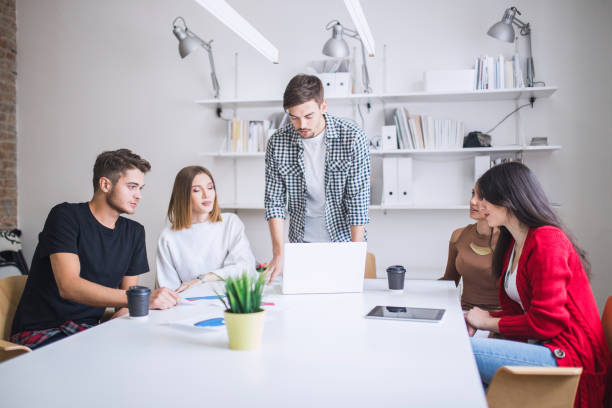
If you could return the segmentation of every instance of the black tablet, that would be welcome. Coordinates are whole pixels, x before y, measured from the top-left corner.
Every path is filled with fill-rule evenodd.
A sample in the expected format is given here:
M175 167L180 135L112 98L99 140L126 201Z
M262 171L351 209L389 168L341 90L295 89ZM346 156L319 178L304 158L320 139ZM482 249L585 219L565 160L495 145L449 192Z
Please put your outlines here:
M437 322L441 320L445 312L445 309L436 309L392 306L376 306L364 317L369 318L385 319L398 320L421 321L428 322Z

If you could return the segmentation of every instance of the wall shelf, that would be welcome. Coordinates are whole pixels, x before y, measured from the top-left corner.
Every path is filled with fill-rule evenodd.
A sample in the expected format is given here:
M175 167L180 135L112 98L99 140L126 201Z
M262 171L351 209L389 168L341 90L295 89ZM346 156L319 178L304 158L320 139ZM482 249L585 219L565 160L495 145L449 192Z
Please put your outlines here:
M400 150L384 151L376 150L370 151L370 156L440 156L455 155L474 156L480 153L487 154L503 153L551 151L559 150L563 147L558 145L544 146L529 146L511 145L509 146L496 146L484 148L464 148L448 149L430 150L426 149L416 150ZM264 157L265 153L261 152L204 152L199 156L207 157L230 158L253 157Z
M461 102L494 101L527 99L531 97L542 98L550 97L559 88L552 86L545 87L485 90L445 92L414 92L399 94L353 94L343 97L327 97L326 101L353 104L362 103L368 101L379 100L389 103L424 102ZM282 110L282 98L241 98L237 99L208 99L196 100L197 104L208 106L215 106L219 105L223 108L238 108L277 107Z
M479 154L511 153L545 151L552 151L559 150L563 147L558 145L544 146L530 146L511 145L507 146L498 146L479 148L466 148L444 149L432 150L428 149L406 150L393 150L385 151L375 150L370 152L371 156L455 156L475 156Z

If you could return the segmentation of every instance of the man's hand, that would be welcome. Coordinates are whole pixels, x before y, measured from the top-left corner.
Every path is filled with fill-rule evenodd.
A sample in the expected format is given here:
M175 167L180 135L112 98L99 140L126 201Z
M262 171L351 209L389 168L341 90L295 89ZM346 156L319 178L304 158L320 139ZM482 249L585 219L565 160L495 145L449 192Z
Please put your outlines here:
M175 293L180 293L194 286L200 285L202 282L199 278L195 278L189 281L185 282L184 282L176 289Z
M364 242L365 240L365 226L363 225L351 225L350 227L351 239L352 242Z
M168 309L173 307L177 305L181 297L176 292L164 287L152 291L150 298L150 309Z
M122 316L127 314L129 311L129 309L127 308L120 308L114 313L110 319L111 320Z
M272 260L269 263L267 269L263 272L270 275L267 285L270 285L276 276L281 275L282 275L282 256L274 256Z
M272 218L268 220L268 223L272 241L273 257L269 263L266 272L271 275L267 284L270 285L275 277L282 274L282 259L284 235L284 219L280 218Z

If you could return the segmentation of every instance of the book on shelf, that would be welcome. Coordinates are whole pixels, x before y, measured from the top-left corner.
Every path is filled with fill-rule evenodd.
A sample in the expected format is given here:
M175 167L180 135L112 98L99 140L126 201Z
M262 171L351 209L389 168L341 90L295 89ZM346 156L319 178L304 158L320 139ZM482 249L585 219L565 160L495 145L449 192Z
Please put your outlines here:
M398 149L407 150L417 150L426 149L430 150L456 148L461 148L463 143L464 131L464 126L463 122L449 119L437 119L427 115L411 114L405 108L399 108L394 111L393 120L395 126L396 140L391 142L386 140L384 146L384 150L394 150L393 146L396 145ZM382 132L388 139L389 129L385 128Z
M235 118L228 122L228 129L225 144L225 152L240 153L264 152L269 138L273 131L270 120L242 120Z
M523 77L522 62L518 54L514 54L511 59L507 59L502 55L495 57L484 55L475 59L474 68L474 89L479 90L505 89L520 88L526 87Z

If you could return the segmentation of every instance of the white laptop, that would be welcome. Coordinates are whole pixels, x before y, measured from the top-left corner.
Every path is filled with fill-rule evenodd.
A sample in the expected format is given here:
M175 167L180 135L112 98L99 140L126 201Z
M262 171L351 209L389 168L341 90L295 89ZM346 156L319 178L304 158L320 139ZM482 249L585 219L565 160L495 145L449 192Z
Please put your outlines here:
M284 247L283 266L283 279L282 294L335 293L362 292L363 288L367 243L363 242L353 242L335 243L325 242L323 243L286 243Z

